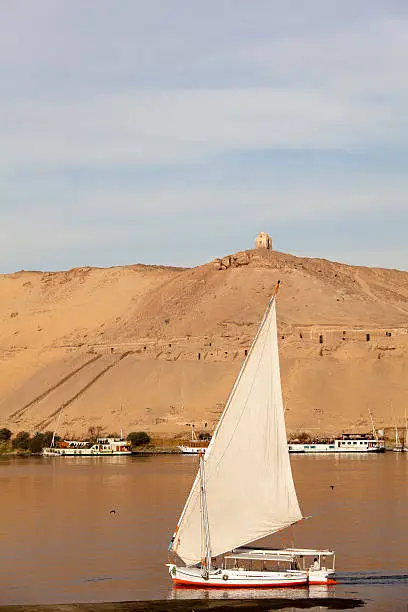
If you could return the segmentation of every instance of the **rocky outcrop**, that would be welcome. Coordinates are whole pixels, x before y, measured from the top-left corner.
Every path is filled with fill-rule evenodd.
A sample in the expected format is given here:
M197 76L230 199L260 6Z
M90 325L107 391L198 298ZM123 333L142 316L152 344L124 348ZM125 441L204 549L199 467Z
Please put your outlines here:
M247 265L250 263L250 257L248 252L244 251L243 252L239 252L233 255L229 255L222 258L218 258L214 260L214 267L218 270L225 270L231 267L237 267Z

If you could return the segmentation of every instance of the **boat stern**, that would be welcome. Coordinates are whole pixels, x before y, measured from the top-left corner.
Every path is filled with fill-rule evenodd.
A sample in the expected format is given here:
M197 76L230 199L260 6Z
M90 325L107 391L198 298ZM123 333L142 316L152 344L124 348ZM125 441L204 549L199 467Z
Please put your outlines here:
M334 584L337 582L333 579L334 575L334 571L330 570L322 569L313 569L311 568L308 572L308 584L313 585L327 585Z

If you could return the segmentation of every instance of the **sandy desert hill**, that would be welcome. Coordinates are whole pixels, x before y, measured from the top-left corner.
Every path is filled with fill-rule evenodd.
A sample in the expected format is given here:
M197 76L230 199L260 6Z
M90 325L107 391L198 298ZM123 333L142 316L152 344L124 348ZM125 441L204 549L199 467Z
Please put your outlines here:
M316 435L335 434L345 430L370 430L369 409L378 427L393 426L394 415L401 426L408 401L408 272L350 266L319 259L300 258L271 250L244 251L195 268L135 265L105 269L80 268L62 272L20 272L0 276L0 426L8 426L12 431L53 429L61 404L64 408L59 429L63 435L82 436L90 426L102 426L105 432L143 430L158 436L178 436L188 431L187 423L195 423L197 429L213 429L254 335L276 280L281 280L278 310L280 352L287 427L290 432L307 431Z

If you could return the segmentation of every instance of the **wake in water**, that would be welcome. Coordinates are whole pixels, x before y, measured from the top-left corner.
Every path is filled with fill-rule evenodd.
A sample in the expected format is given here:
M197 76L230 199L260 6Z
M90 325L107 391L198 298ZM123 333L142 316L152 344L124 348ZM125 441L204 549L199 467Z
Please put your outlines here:
M362 572L336 572L335 578L338 584L347 585L395 585L408 584L408 573L376 571L364 571Z

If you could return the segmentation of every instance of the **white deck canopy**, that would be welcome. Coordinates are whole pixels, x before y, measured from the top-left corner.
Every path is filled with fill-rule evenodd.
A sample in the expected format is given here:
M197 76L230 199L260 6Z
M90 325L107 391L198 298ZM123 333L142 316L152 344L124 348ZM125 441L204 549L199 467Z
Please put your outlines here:
M294 548L284 549L252 549L240 548L225 556L225 559L240 559L249 560L272 561L278 561L283 560L288 561L292 561L302 556L305 557L320 557L318 556L330 557L334 557L334 552L329 550L301 549Z

